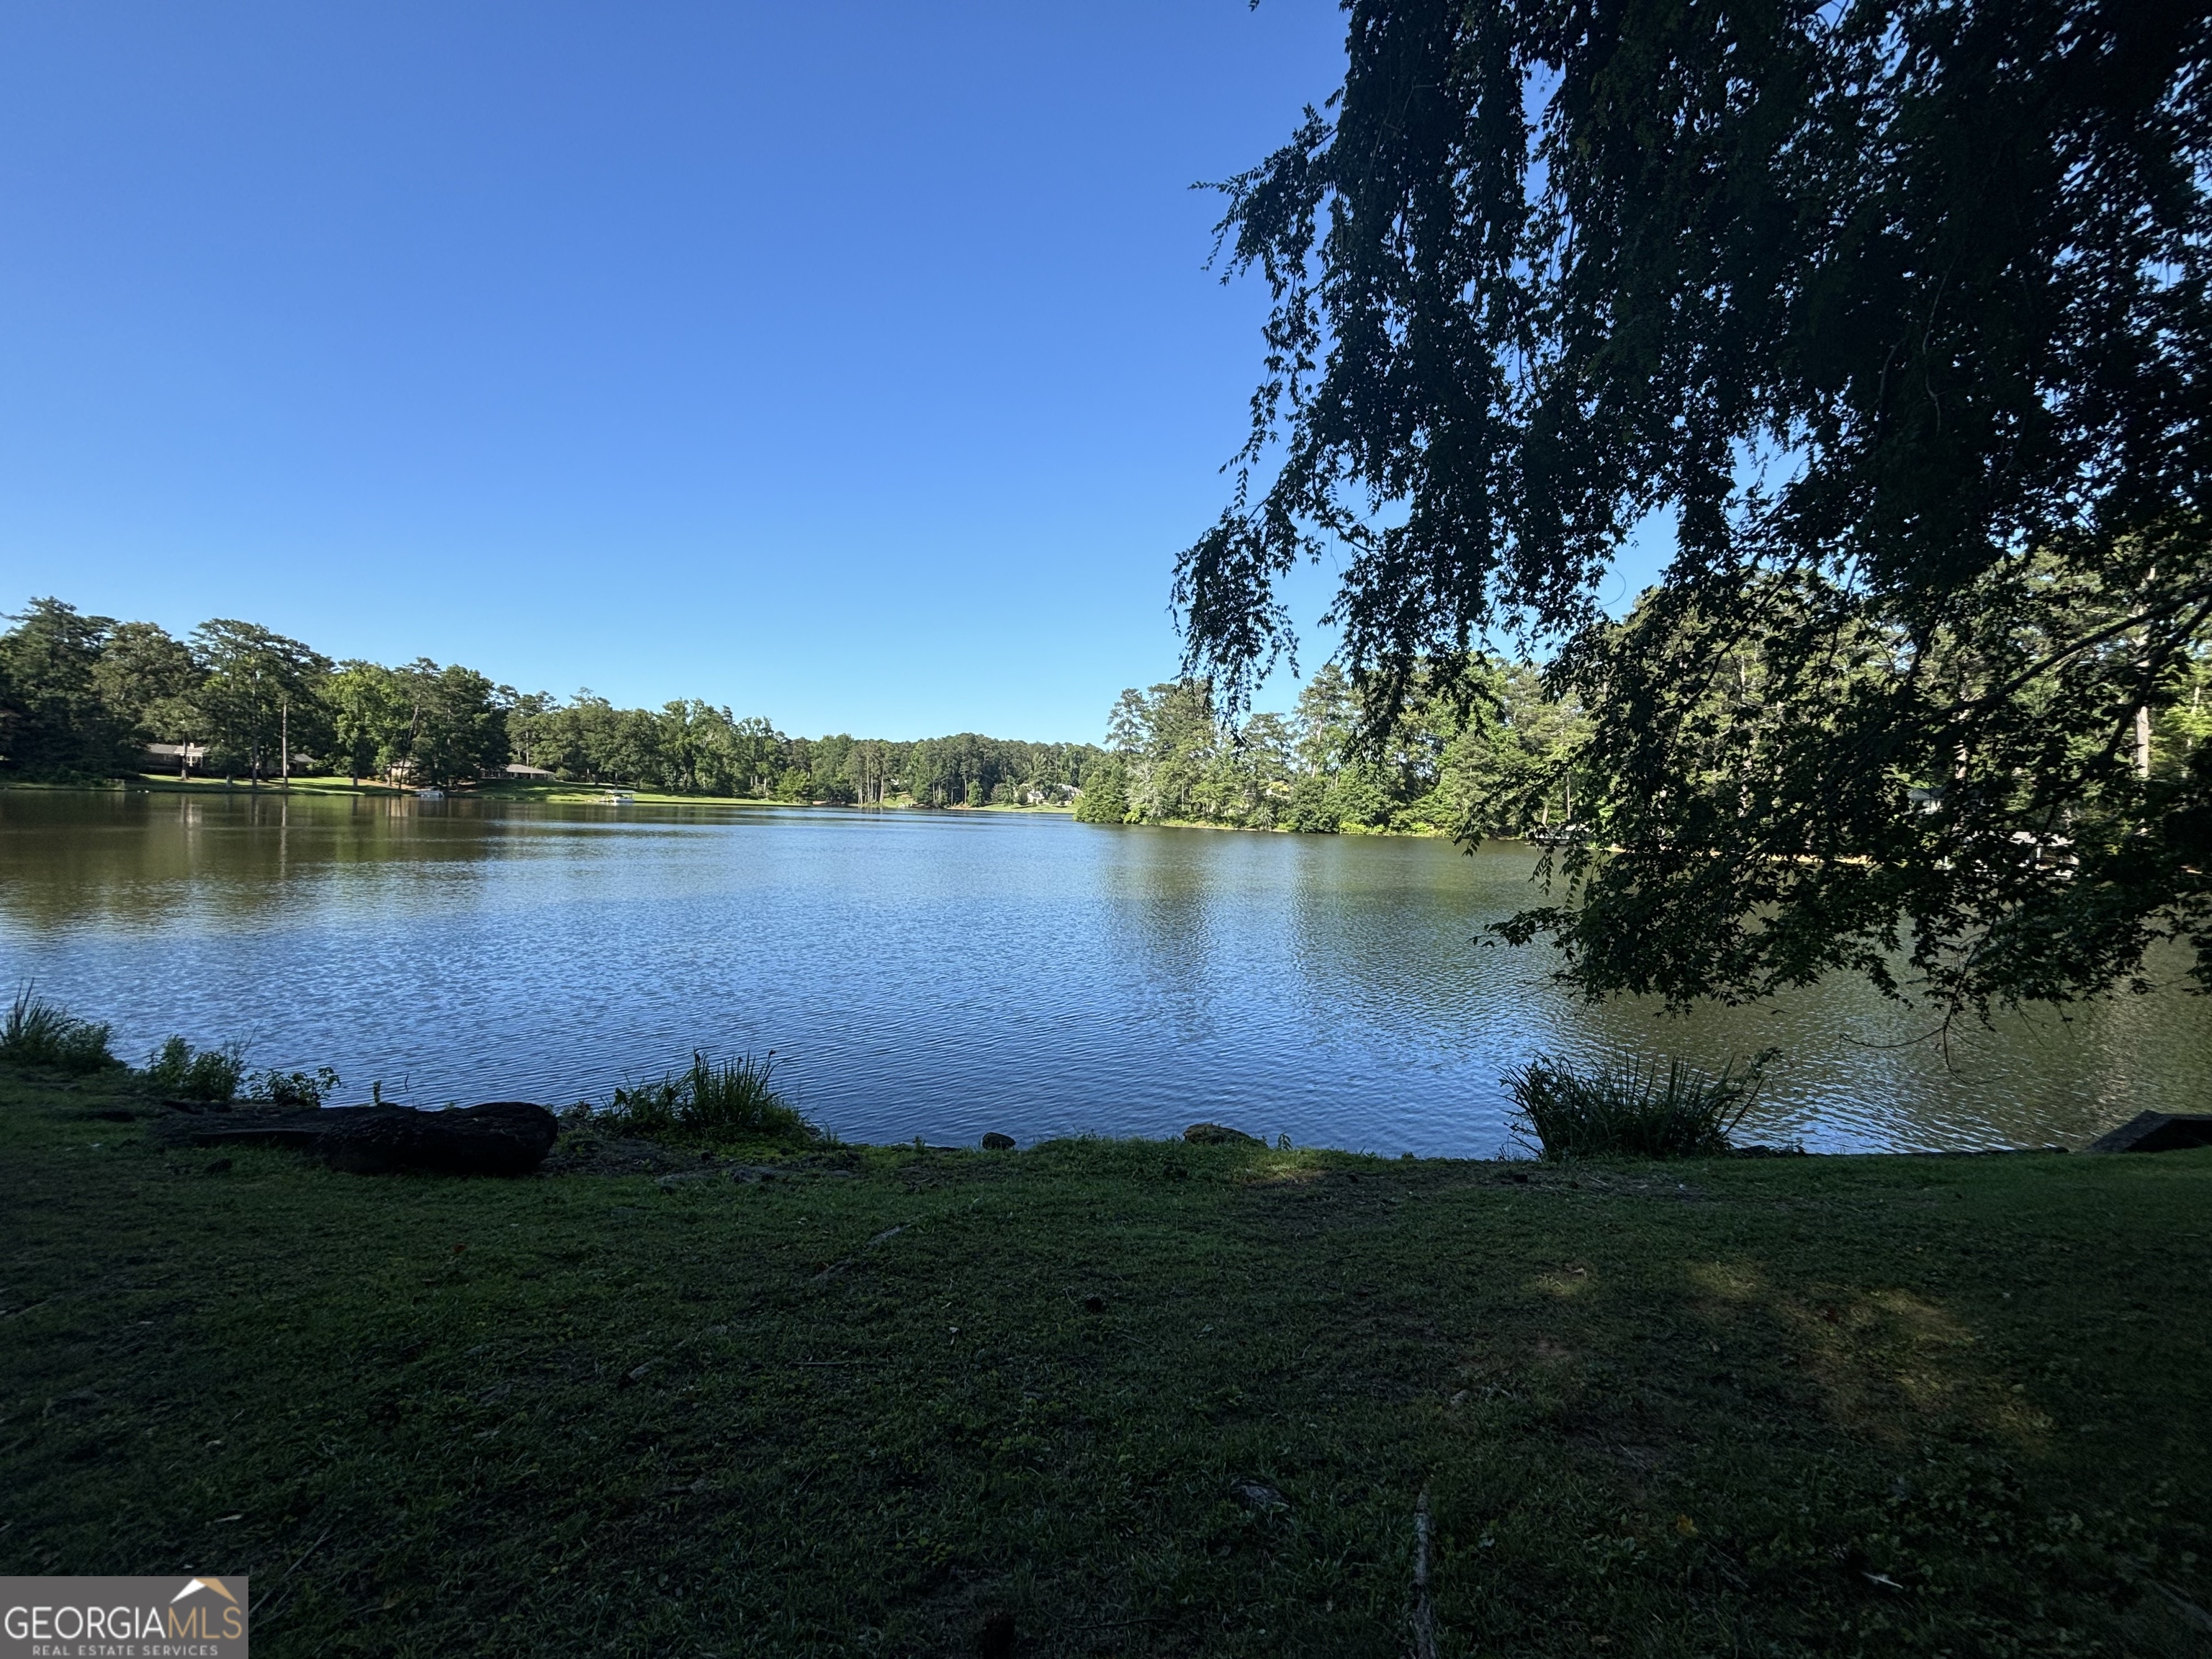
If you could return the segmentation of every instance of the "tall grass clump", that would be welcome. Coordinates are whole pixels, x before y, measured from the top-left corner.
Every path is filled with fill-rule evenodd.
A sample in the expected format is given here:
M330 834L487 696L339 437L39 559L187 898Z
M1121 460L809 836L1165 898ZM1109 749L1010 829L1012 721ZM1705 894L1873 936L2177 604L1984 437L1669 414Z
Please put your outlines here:
M1523 1121L1516 1135L1548 1161L1606 1156L1660 1158L1722 1156L1732 1151L1729 1137L1756 1104L1765 1066L1775 1055L1771 1049L1753 1057L1739 1073L1733 1060L1716 1076L1671 1060L1662 1075L1658 1063L1578 1068L1563 1059L1542 1054L1503 1077Z
M343 1080L333 1069L324 1066L313 1073L265 1071L252 1078L248 1097L253 1101L294 1107L319 1107Z
M611 1128L644 1138L673 1141L714 1142L750 1139L811 1140L820 1133L774 1086L775 1053L756 1060L750 1054L719 1064L696 1050L691 1068L653 1082L615 1091L612 1106L602 1118Z
M205 1103L228 1103L235 1097L244 1074L244 1046L234 1042L218 1048L196 1049L182 1036L172 1036L149 1057L144 1072L150 1086L164 1098Z
M117 1064L108 1045L111 1026L84 1020L34 994L33 988L27 985L18 991L0 1024L0 1059L20 1063L57 1066L76 1074L94 1072Z

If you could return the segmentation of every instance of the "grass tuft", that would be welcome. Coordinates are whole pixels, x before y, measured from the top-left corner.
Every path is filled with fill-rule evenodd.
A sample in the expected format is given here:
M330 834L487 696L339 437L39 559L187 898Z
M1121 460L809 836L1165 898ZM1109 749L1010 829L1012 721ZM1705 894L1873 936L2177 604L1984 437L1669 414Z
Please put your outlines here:
M52 1066L74 1073L89 1073L117 1064L108 1045L111 1026L79 1018L52 1002L35 995L33 988L26 984L15 995L0 1027L0 1059L23 1064Z
M244 1045L234 1042L220 1047L196 1050L182 1036L172 1036L149 1056L144 1072L152 1089L165 1098L210 1103L226 1103L234 1099L244 1073Z
M1547 1161L1610 1156L1662 1158L1720 1156L1732 1151L1729 1137L1755 1104L1771 1051L1753 1057L1739 1074L1732 1060L1717 1077L1670 1060L1662 1079L1658 1064L1595 1067L1583 1072L1563 1060L1542 1054L1503 1077L1526 1126L1516 1133Z
M647 1139L694 1143L748 1139L812 1140L820 1133L774 1086L775 1052L757 1060L750 1054L718 1064L696 1050L691 1068L651 1083L616 1090L611 1109L602 1117L609 1127Z
M254 1077L249 1088L249 1099L294 1107L319 1107L343 1080L333 1069L323 1066L313 1073L265 1071Z

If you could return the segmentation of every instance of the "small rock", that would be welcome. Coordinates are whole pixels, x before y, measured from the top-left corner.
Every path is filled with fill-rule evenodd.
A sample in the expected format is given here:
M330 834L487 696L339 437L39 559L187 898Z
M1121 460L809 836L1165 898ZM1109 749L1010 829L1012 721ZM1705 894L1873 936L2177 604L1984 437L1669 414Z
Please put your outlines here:
M206 1167L206 1174L212 1175L228 1173L234 1169L234 1160L228 1158L222 1158L212 1161Z
M996 1132L985 1133L981 1139L981 1146L988 1151L1010 1151L1015 1149L1017 1143L1012 1137Z
M1230 1492L1238 1502L1255 1512L1264 1513L1289 1507L1280 1491L1268 1483L1254 1479L1246 1478L1232 1481Z
M1256 1138L1228 1127L1211 1122L1201 1122L1188 1126L1183 1133L1183 1139L1189 1144L1205 1146L1238 1145L1261 1146L1265 1144Z

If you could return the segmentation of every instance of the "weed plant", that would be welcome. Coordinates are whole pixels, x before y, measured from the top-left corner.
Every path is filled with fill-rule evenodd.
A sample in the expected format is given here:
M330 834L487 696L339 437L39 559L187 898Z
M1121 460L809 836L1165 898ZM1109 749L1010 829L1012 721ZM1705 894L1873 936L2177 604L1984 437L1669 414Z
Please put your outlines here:
M248 1097L254 1101L295 1107L319 1107L326 1097L338 1087L342 1080L338 1073L326 1066L313 1073L265 1071L252 1078Z
M820 1133L774 1087L775 1053L757 1060L750 1054L718 1064L696 1050L691 1068L636 1087L617 1089L605 1121L619 1132L663 1141L704 1143L752 1139L797 1141L817 1139Z
M1565 1060L1542 1054L1503 1077L1525 1124L1516 1133L1547 1161L1605 1156L1660 1158L1722 1156L1732 1151L1729 1138L1755 1104L1771 1052L1757 1054L1738 1073L1732 1060L1717 1077L1670 1060L1662 1078L1657 1063L1578 1069Z
M234 1099L244 1074L243 1045L234 1042L220 1047L196 1050L183 1036L173 1036L149 1056L144 1071L150 1087L164 1098L207 1103L227 1103Z
M117 1064L109 1047L110 1025L84 1020L34 994L33 988L27 985L18 991L0 1025L0 1058L19 1063L55 1066L74 1073L90 1073Z

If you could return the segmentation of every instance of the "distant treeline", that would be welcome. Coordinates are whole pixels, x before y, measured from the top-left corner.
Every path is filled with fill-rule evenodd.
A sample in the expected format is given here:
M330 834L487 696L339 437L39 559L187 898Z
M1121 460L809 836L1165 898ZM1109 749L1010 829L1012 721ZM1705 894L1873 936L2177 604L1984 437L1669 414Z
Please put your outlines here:
M1312 676L1291 715L1264 713L1231 721L1201 678L1125 691L1111 714L1108 745L1018 742L967 733L905 743L836 734L807 739L696 699L626 710L585 690L568 700L516 690L461 665L336 660L249 622L213 619L179 640L155 624L88 615L56 599L32 599L0 639L0 774L55 780L108 778L163 769L258 781L314 774L445 787L518 775L688 794L861 805L1067 805L1090 823L1203 823L1252 829L1511 834L1564 826L1574 817L1573 756L1588 727L1578 708L1547 697L1534 670L1500 663L1476 679L1471 699L1416 694L1381 743L1355 744L1359 694L1334 664Z
M179 640L155 624L87 615L55 599L33 599L0 638L0 773L60 781L139 774L155 764L260 781L310 773L441 787L503 777L511 765L539 769L560 780L685 793L872 805L902 799L929 805L1064 803L1075 796L1105 753L1095 744L1026 743L970 734L901 743L837 734L812 739L787 736L769 721L689 699L653 709L622 709L586 690L565 703L545 693L520 693L470 668L420 659L395 668L358 659L335 661L302 643L247 622L213 619Z
M1434 695L1418 679L1403 714L1376 740L1355 743L1363 708L1352 682L1333 663L1309 680L1291 716L1261 712L1236 724L1221 713L1206 680L1188 679L1124 691L1110 718L1108 755L1096 768L1076 814L1091 823L1198 823L1319 833L1356 831L1510 836L1565 827L1575 812L1574 756L1589 727L1579 707L1547 696L1538 673L1521 664L1495 663L1482 670L1454 699Z

